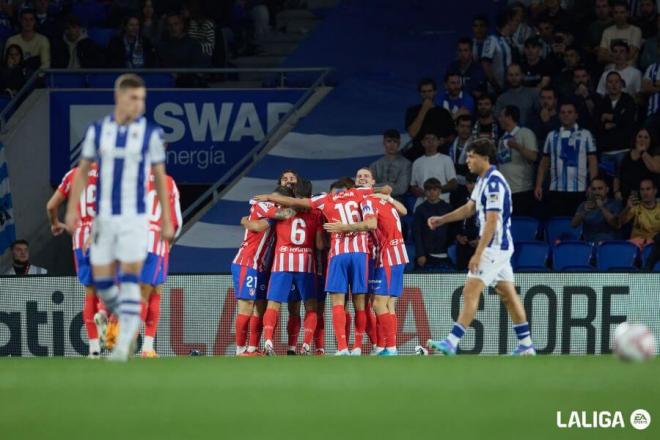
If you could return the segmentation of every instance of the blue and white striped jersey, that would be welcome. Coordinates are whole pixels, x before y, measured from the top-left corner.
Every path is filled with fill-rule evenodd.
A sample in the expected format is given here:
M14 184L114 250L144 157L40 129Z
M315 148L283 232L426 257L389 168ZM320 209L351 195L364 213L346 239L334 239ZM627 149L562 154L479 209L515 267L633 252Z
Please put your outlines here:
M544 146L543 154L550 157L550 171L551 178L550 191L571 192L585 192L588 184L588 154L596 154L596 146L589 130L579 128L577 124L570 129L560 128L552 131L547 135Z
M502 174L497 170L495 166L491 166L485 175L478 179L471 195L471 200L475 202L480 227L479 236L483 235L486 222L486 215L488 211L495 211L499 212L497 224L494 235L487 248L505 251L513 251L513 241L511 233L511 222L512 206L511 191L509 186Z
M90 125L83 140L81 157L85 159L97 162L99 173L97 187L97 218L106 218L117 216L128 216L145 215L147 211L146 201L149 170L153 164L163 163L166 158L162 130L142 117L127 125L120 125L115 122L114 116L110 115Z
M506 69L513 61L512 49L506 38L502 34L489 35L484 42L484 44L481 55L481 59L492 61L492 67L495 75L500 86L504 88L506 76Z
M650 116L659 112L660 110L660 92L656 92L649 97L647 111L647 116ZM643 78L650 81L655 84L656 82L660 80L660 63L654 63L649 66L646 71Z

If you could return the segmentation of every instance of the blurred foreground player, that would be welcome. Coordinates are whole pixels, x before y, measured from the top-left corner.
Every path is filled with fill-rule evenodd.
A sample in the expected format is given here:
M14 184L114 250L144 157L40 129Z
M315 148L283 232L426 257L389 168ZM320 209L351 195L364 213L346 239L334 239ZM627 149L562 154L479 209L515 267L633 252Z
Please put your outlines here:
M147 252L148 231L147 190L149 171L154 173L156 190L162 209L162 239L168 241L173 240L174 232L171 220L165 169L165 151L161 129L147 121L143 115L145 103L146 89L143 80L135 74L125 74L116 79L114 92L115 106L112 114L90 125L83 141L79 169L74 178L67 208L66 221L67 228L72 232L78 227L80 220L78 209L79 199L87 181L87 176L94 162L98 163L99 175L98 179L97 216L93 224L90 257L96 289L110 313L117 313L119 321L119 334L117 342L109 358L114 361L127 361L140 323L140 296L139 277ZM117 277L119 282L118 288L115 282Z
M446 355L454 355L461 338L475 317L483 289L493 284L512 320L519 344L512 355L535 355L536 351L532 342L530 330L525 311L515 288L513 270L510 261L513 254L513 242L510 229L512 208L510 188L503 176L490 161L495 155L495 147L491 140L479 139L467 146L467 165L471 173L477 174L479 177L470 199L466 204L446 215L429 217L428 224L432 230L443 224L462 220L478 213L480 226L480 239L474 254L468 264L469 270L463 292L464 304L458 318L447 338L441 341L428 341L427 346Z
M89 358L96 359L100 357L101 349L101 343L99 339L99 331L93 318L99 309L98 301L92 275L92 270L89 259L89 243L92 226L96 212L96 205L98 170L97 165L93 164L88 174L86 185L78 205L80 223L72 233L72 239L75 267L79 282L83 285L85 292L83 311L83 319L89 342ZM66 225L58 219L58 209L70 196L72 183L75 175L78 171L77 166L65 174L60 184L46 205L52 234L59 237L66 229Z

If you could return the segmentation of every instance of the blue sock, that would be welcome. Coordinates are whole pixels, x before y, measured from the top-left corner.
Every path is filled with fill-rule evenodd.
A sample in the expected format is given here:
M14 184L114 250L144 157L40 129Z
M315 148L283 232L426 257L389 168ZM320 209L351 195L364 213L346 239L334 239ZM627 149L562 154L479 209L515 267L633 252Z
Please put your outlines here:
M460 340L463 336L465 332L465 328L460 324L459 323L455 323L450 333L447 337L447 340L456 348Z
M512 325L515 331L520 344L527 346L531 346L532 344L530 327L527 321L523 323Z
M139 329L141 304L140 289L138 282L138 276L134 274L120 274L120 286L119 290L120 304L118 311L119 319L119 335L116 346L120 352L128 353L129 348Z
M119 305L119 298L118 289L113 278L95 278L95 284L98 294L103 301L107 309L110 314L114 313Z

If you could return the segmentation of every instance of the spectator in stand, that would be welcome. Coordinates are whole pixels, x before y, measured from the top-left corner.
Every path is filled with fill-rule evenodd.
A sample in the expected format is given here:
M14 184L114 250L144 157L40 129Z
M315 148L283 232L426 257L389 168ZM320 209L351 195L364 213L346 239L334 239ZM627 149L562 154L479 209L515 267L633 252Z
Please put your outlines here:
M446 74L453 73L458 74L461 79L461 83L463 91L471 96L475 96L477 94L481 94L485 85L485 74L481 65L474 61L472 54L473 46L472 40L468 38L462 38L458 41L457 48L457 57L455 61L451 63L447 69Z
M17 45L22 48L25 63L27 67L35 70L39 68L50 68L51 64L51 59L50 44L47 38L43 35L36 32L36 19L34 11L29 9L21 10L19 17L21 28L21 32L9 38L6 43L5 48L13 45Z
M499 93L504 88L506 79L507 67L514 61L513 50L510 43L510 37L514 30L514 25L509 14L502 13L498 17L496 26L497 30L495 34L491 35L485 40L481 56L481 63L486 75L489 87L489 92L494 93Z
M538 150L536 137L532 131L525 127L518 126L520 111L516 106L507 105L500 112L498 116L500 126L504 132L497 145L496 157L498 169L504 176L510 187L512 196L513 216L532 216L535 204L533 192L534 184L534 164L538 155Z
M657 20L657 25L658 33L655 37L647 39L644 44L643 50L640 56L639 61L640 69L645 71L650 66L655 63L660 63L660 15Z
M558 97L556 91L551 87L546 87L540 91L540 109L534 116L529 125L536 135L538 142L543 142L547 136L548 133L559 128L561 124L559 119L558 110Z
M17 45L12 45L7 48L4 62L0 71L0 90L2 94L12 97L22 88L26 81L28 73L23 64L23 56L21 48Z
M454 165L458 185L465 186L465 177L468 172L468 169L466 163L466 148L470 141L472 129L472 122L470 116L466 115L461 115L456 120L456 127L457 135L450 145L448 153Z
M4 274L7 275L23 276L28 275L43 275L47 274L47 270L43 268L30 263L30 258L29 245L27 241L23 239L16 240L10 245L10 249L12 257L12 267Z
M550 53L547 55L545 60L548 67L553 75L561 71L564 66L564 60L566 49L574 44L574 37L571 33L565 32L555 32L552 44Z
M36 21L36 28L39 33L50 39L58 37L61 33L61 29L58 23L57 18L52 12L50 8L50 0L36 0L33 2Z
M633 147L623 159L619 165L617 176L615 177L613 186L615 198L619 200L627 200L631 192L638 189L642 180L647 179L653 180L657 185L660 180L660 152L654 142L654 138L650 133L648 129L642 128L635 133L633 141Z
M549 133L545 141L542 158L539 165L536 182L535 197L540 201L544 199L543 185L548 168L550 168L550 190L545 199L549 213L553 216L572 216L583 199L583 195L586 190L589 176L594 177L598 174L598 164L596 156L596 148L592 135L588 130L579 128L577 123L578 115L576 106L573 102L567 101L560 105L559 117L561 124L560 128Z
M472 138L487 137L495 143L499 140L500 132L494 117L493 105L494 105L493 99L489 94L485 94L477 99L477 119L472 130Z
M640 28L642 35L642 40L646 41L647 39L655 37L658 35L657 22L659 17L658 10L655 0L641 0L639 7L639 16L634 19L633 21L636 26Z
M514 105L518 107L520 111L520 123L523 127L527 125L539 108L539 99L538 90L528 87L523 87L523 75L519 64L510 64L507 70L507 79L509 88L498 97L495 107L495 114L499 115L502 109L508 105Z
M645 126L654 131L654 136L657 137L660 133L660 62L656 62L648 67L644 75L641 92L648 97L648 101L645 120L646 118Z
M629 143L633 136L636 112L636 102L629 94L623 92L623 80L617 71L612 71L607 74L606 81L606 89L607 93L597 106L594 112L596 124L596 138L601 160L601 162L618 164L629 150Z
M636 26L629 24L628 4L624 1L619 1L614 4L612 16L613 15L614 24L604 30L601 40L598 55L599 62L603 64L616 63L613 42L625 42L630 49L626 63L630 62L635 63L637 59L641 45L642 37L641 30Z
M510 5L511 14L511 18L513 22L514 29L515 29L511 37L512 44L518 53L523 53L525 42L531 37L535 36L536 32L528 23L525 5L521 1L516 1Z
M571 16L562 6L560 0L543 0L543 10L539 16L539 20L545 20L553 24L555 30L566 30L572 32L573 30L573 20Z
M140 22L138 17L134 16L130 16L125 18L121 28L121 33L111 39L107 51L108 63L108 67L137 69L154 67L156 63L155 60L155 51L149 40L144 38L140 31Z
M427 222L429 217L447 214L452 210L449 204L441 198L443 184L436 178L429 178L423 183L424 189L425 201L417 206L414 212L413 223L413 234L415 246L415 251L417 267L423 268L429 266L445 263L447 258L447 249L449 244L448 235L448 226L444 225L434 230L430 229Z
M588 192L588 199L580 204L572 220L571 225L574 228L582 225L583 240L593 243L598 243L603 241L620 239L618 216L622 209L620 201L609 198L609 187L605 179L601 177L596 177L592 179Z
M596 0L594 7L595 20L591 22L587 29L585 44L586 48L591 56L595 59L597 58L599 52L600 44L604 30L608 28L614 24L611 14L610 0ZM607 49L609 50L609 45Z
M538 36L540 39L542 46L541 54L542 58L547 59L552 53L552 47L555 42L555 29L553 24L549 20L541 18L537 23L536 27L538 31Z
M628 198L626 206L621 213L619 217L620 224L623 225L633 221L632 231L630 241L636 244L641 248L648 244L652 243L656 235L660 233L660 204L657 200L657 184L651 179L645 179L640 182L639 195L635 190Z
M214 51L216 39L215 32L215 23L204 16L200 0L185 0L183 10L183 16L187 21L187 33L190 38L199 43L201 47L203 56L205 60L205 65L210 66Z
M465 115L471 115L474 111L474 103L473 99L468 93L464 93L461 86L461 78L459 74L455 72L450 72L445 75L444 81L445 83L445 90L440 97L439 102L443 108L450 112L454 121L458 116Z
M563 66L553 80L552 85L558 93L559 97L566 97L571 95L573 91L574 70L582 64L582 58L576 46L568 46L564 52Z
M426 153L414 161L412 166L411 187L411 191L418 199L415 206L419 206L423 201L424 192L423 185L429 178L433 177L439 180L442 186L441 189L442 193L441 197L445 202L450 203L449 193L457 188L457 183L455 170L451 159L447 155L437 152L440 145L440 136L432 132L427 132L422 139L422 144Z
M435 81L429 78L425 78L420 81L417 88L421 98L421 104L409 107L406 111L405 120L405 127L414 145L406 152L406 156L409 160L413 161L425 153L421 142L424 133L432 132L437 134L440 138L439 140L442 145L446 144L450 139L453 134L454 122L449 111L435 104L435 100L437 95L437 86Z
M479 228L477 214L465 219L461 222L456 234L456 269L461 271L466 270L470 259L473 256L479 240ZM477 177L475 174L469 173L466 176L466 191L463 195L463 197L455 206L463 206L469 199L476 183Z
M614 65L608 65L600 78L596 91L601 95L607 94L606 87L606 79L611 72L617 72L624 82L624 87L623 91L633 97L637 96L641 89L641 80L642 74L638 69L630 65L628 61L629 48L627 44L620 41L612 43L612 52L614 61Z
M186 34L184 18L179 13L170 13L166 19L166 34L157 49L157 53L162 67L186 67L193 68L206 66L206 61L203 56L201 46Z
M395 129L387 129L383 135L383 144L385 152L384 156L371 164L370 169L374 178L378 184L386 184L392 187L392 196L402 202L404 196L408 191L411 179L411 163L399 153L401 138L399 131Z
M151 43L152 47L156 47L159 45L163 31L164 23L163 17L156 17L153 2L152 0L145 0L142 7L141 24L142 36Z
M524 57L520 66L523 73L523 86L540 89L550 85L552 73L550 66L540 57L542 45L539 37L531 37L524 43Z
M489 21L486 15L478 15L473 18L472 25L473 36L472 41L473 60L480 64L484 45L487 36L489 25Z
M76 16L71 15L66 18L64 32L62 38L53 40L52 51L52 66L56 68L66 68L70 69L85 68L91 68L104 66L105 60L103 50L96 45L92 40L88 38L86 29L82 27L80 21Z

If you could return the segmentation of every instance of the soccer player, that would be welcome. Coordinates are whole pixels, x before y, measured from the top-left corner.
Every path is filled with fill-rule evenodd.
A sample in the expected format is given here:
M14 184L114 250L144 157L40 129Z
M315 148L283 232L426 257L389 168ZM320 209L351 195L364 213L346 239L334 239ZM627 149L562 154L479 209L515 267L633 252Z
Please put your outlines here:
M480 238L475 252L468 265L469 271L463 291L464 304L459 316L447 338L441 341L427 340L427 348L436 350L446 355L454 355L461 338L474 319L483 289L487 286L494 285L512 320L519 344L512 355L536 355L535 349L531 339L530 329L523 306L514 286L514 276L510 260L514 250L510 228L512 207L510 187L502 175L490 161L495 157L495 147L492 141L487 139L478 139L467 147L467 165L471 173L477 174L479 178L469 200L466 204L450 213L442 216L433 216L428 219L429 228L434 229L446 223L459 221L472 216L477 212L480 225Z
M350 355L346 334L346 316L344 308L346 294L350 292L354 295L363 295L367 293L368 274L367 233L331 233L331 239L326 286L326 291L330 295L332 303L333 324L337 343L337 355L342 356ZM345 224L357 223L362 221L362 212L360 208L365 196L369 194L371 190L356 190L352 179L345 178L334 182L331 186L331 193L319 195L308 199L299 199L277 195L261 195L254 198L260 201L270 201L298 209L319 209L329 222L339 221ZM391 192L391 187L386 186L380 191Z
M263 316L266 308L260 309L255 306L256 301L265 303L274 241L274 232L272 226L274 220L288 218L294 215L293 210L282 210L272 203L257 201L251 205L249 215L241 220L241 224L245 226L250 221L255 221L263 219L267 220L267 227L258 231L246 230L243 241L231 266L235 294L237 301L238 312L235 323L236 355L258 355L257 350L262 329ZM291 196L294 192L288 187L277 186L276 191ZM250 327L250 344L246 346L248 326Z
M143 300L141 319L145 324L145 336L141 351L141 357L148 358L154 358L158 356L154 348L154 340L159 322L162 287L166 280L167 276L170 247L170 242L161 239L162 210L157 197L154 174L150 174L148 190L149 235L148 240L148 253L142 271L140 279L142 300ZM175 231L175 238L180 233L182 226L182 220L179 191L173 178L167 174L167 188L169 196L170 210Z
M72 233L72 238L75 268L79 281L84 288L85 292L83 311L83 319L89 342L89 358L96 359L100 358L101 347L99 336L99 330L94 321L94 317L98 310L98 300L92 276L91 266L89 260L89 241L92 225L96 212L96 205L98 170L95 163L88 173L86 185L80 200L79 209L80 223ZM77 166L65 174L60 184L50 199L47 204L47 212L51 227L51 231L54 236L60 236L66 229L66 225L58 219L58 208L69 198L74 177L78 170Z
M67 208L66 223L69 230L73 231L78 227L80 219L78 206L92 163L97 162L99 173L97 185L97 214L92 230L90 257L96 289L110 313L117 313L119 321L119 334L117 342L109 358L114 361L126 361L140 324L140 298L139 277L147 252L148 224L146 199L149 169L154 173L156 190L163 212L161 235L168 242L174 235L166 184L165 164L165 151L161 129L147 121L143 115L146 93L144 81L136 74L125 74L116 79L114 92L115 106L112 114L90 125L83 141L79 169L74 178ZM119 286L114 285L118 274Z

